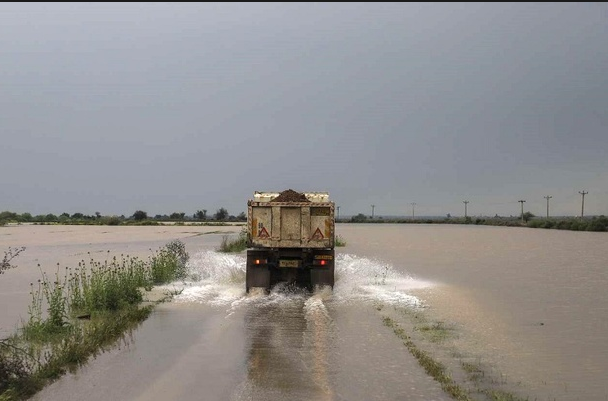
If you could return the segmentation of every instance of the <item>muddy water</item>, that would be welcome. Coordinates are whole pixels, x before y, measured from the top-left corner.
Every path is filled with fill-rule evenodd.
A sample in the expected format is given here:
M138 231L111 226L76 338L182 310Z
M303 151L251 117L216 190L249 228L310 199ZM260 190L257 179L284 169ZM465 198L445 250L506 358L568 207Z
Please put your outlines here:
M197 250L190 246L189 279L185 284L177 283L166 286L168 290L180 287L184 291L169 304L160 305L149 319L118 349L101 355L75 374L67 375L38 394L35 400L168 400L449 400L438 384L429 378L396 336L382 325L382 320L373 305L380 300L388 305L417 305L420 301L406 291L426 287L432 284L394 272L387 275L400 289L387 289L374 278L389 266L345 254L339 256L338 279L342 284L333 291L321 291L312 295L279 286L269 295L257 292L244 294L244 255L220 255L210 246Z
M347 240L347 247L338 249L337 279L333 294L322 291L311 296L277 287L270 295L244 294L244 258L240 255L223 255L212 251L222 237L218 234L197 235L189 229L159 232L148 226L138 235L126 235L119 227L106 238L97 227L78 227L75 235L66 240L61 232L47 232L45 241L22 230L21 242L30 238L33 244L17 262L21 266L0 278L0 294L3 306L0 319L4 324L16 320L8 310L26 308L26 298L18 296L36 271L32 264L42 261L52 264L61 255L75 260L89 248L103 256L106 250L142 252L175 238L183 238L191 255L189 282L178 285L184 290L171 304L163 304L117 349L104 353L76 373L68 375L36 395L36 400L164 400L169 399L192 400L304 400L441 400L450 399L423 371L392 332L383 326L375 306L422 307L427 313L457 329L450 345L462 355L474 356L516 392L537 400L608 400L608 389L604 373L608 367L607 319L608 315L608 258L605 253L606 234L491 227L400 225L339 225L338 232ZM0 243L6 246L6 241L18 228L2 228ZM29 245L13 241L10 246Z
M608 400L608 383L605 378L608 368L608 234L519 228L420 225L404 226L399 225L362 227L345 225L339 228L354 252L388 262L398 271L438 283L433 289L410 292L426 300L431 314L458 327L459 336L454 345L463 353L477 356L493 365L494 372L509 382L514 390L530 395L530 399L549 400Z
M11 262L18 268L9 270L0 277L0 337L12 332L23 319L27 320L27 306L30 302L30 283L34 283L41 278L43 272L52 279L57 273L62 278L66 267L77 267L80 260L88 261L92 258L100 262L115 256L119 258L123 255L135 256L145 259L173 239L181 239L186 245L187 249L212 249L218 245L223 235L238 233L242 227L236 226L134 226L130 227L108 226L56 226L20 225L0 227L0 255L10 247L17 248L25 246L26 250Z

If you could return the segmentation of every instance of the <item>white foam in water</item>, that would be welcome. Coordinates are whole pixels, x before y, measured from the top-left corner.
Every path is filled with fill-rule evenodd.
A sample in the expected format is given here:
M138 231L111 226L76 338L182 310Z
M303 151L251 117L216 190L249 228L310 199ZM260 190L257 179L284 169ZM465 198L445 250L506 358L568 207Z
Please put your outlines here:
M305 291L291 290L281 284L275 286L269 295L255 289L249 294L245 294L245 257L239 255L225 254L207 250L194 254L188 263L189 281L186 281L182 293L174 298L174 302L195 302L221 306L229 306L230 314L244 304L258 304L262 305L281 304L305 300L307 308L320 308L325 301L339 302L381 302L387 304L405 306L422 306L421 301L415 296L408 294L409 290L431 287L432 283L419 280L396 271L391 265L349 254L339 255L336 259L336 279L333 291L326 289L319 290L310 298Z
M406 292L410 290L432 287L432 283L413 278L396 271L390 264L365 258L358 257L354 255L346 254L338 257L336 261L336 282L334 288L334 296L337 301L349 301L353 300L376 301L394 305L409 306L422 306L421 301L416 297Z

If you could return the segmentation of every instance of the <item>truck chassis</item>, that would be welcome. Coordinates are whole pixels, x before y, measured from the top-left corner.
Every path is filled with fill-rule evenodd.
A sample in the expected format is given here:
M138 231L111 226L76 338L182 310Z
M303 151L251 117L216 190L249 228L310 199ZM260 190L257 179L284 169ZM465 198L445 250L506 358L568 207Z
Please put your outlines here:
M246 292L248 293L252 287L263 287L268 293L275 284L283 282L306 288L310 291L314 291L315 287L322 286L334 287L335 253L334 249L273 248L275 249L249 249L247 253L246 276Z

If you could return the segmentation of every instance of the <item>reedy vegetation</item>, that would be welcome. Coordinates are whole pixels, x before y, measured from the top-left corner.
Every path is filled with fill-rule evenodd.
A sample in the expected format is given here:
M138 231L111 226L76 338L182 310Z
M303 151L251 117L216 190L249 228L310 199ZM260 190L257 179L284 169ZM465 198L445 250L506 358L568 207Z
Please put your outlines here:
M2 260L1 262L0 260L0 274L3 274L5 270L7 270L16 267L15 265L11 264L11 261L15 258L22 252L27 248L23 247L19 248L12 249L14 248L9 247L7 251L4 252L4 256Z
M170 282L185 277L188 255L182 242L176 239L151 255L147 260L122 255L103 262L82 260L76 269L65 268L62 275L57 271L52 281L44 273L36 285L32 283L30 293L32 300L28 310L29 319L16 334L0 342L0 401L27 399L50 381L59 377L68 370L73 370L106 347L110 346L147 317L152 310L152 306L141 307L144 290L150 290L154 285Z
M223 235L221 243L217 250L218 252L229 253L236 253L241 252L247 248L248 244L248 239L247 228L243 226L237 238L231 238L227 235Z

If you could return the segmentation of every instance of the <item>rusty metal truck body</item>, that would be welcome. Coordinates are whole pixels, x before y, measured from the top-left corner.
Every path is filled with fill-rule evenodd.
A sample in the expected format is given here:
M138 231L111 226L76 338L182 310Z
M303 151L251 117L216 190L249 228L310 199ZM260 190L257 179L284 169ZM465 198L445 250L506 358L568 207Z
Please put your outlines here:
M295 201L280 201L282 192L254 192L254 199L248 201L248 243L246 273L246 292L255 287L262 287L268 291L277 283L284 282L301 286L314 290L315 286L325 285L334 288L334 245L335 235L334 202L329 201L329 194L325 192L308 192L301 194L302 198Z

